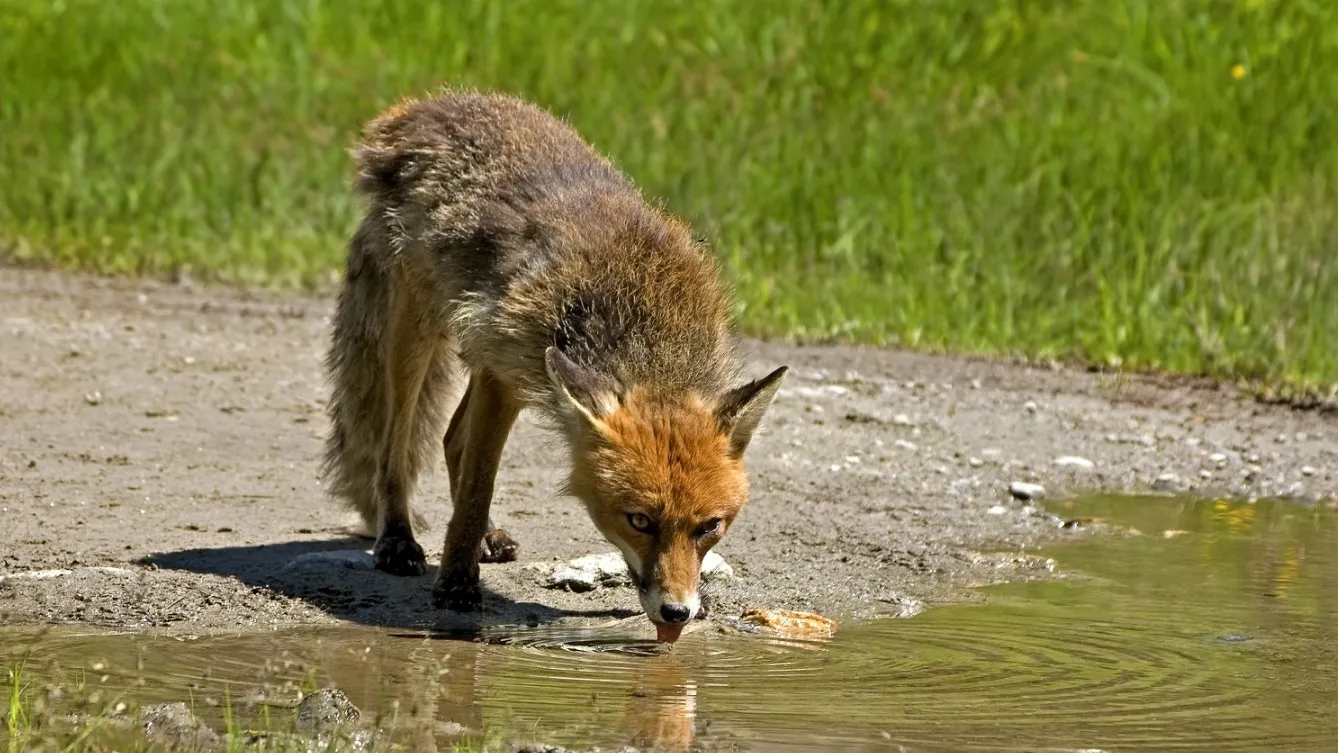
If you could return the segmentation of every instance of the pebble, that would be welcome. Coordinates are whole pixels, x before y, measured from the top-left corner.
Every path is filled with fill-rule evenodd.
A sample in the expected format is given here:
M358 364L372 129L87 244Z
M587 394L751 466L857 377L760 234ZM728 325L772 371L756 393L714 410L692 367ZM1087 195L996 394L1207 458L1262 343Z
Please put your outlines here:
M1008 510L1008 508L1002 505L994 505L987 510L987 514L992 515L1000 515L1005 514Z
M1180 486L1181 482L1180 477L1173 473L1163 473L1156 478L1152 485L1153 489L1160 490L1175 490Z
M1085 469L1090 469L1096 466L1094 462L1086 458L1075 456L1063 456L1058 458L1054 461L1056 465L1066 467L1075 467Z
M896 414L891 420L893 425L900 426L910 426L914 424L906 414Z
M969 457L967 461L969 466L974 467L981 467L984 461L979 458L975 457Z
M1310 466L1303 466L1300 470L1301 474L1305 476L1312 476L1316 475L1317 471L1314 467Z
M1151 446L1155 444L1155 440L1152 435L1144 434L1112 434L1105 435L1105 441L1120 444L1136 444L1146 446Z
M1219 465L1223 465L1227 462L1228 458L1225 454L1218 452L1220 453L1214 453L1209 456L1210 461Z
M336 688L324 688L304 698L298 705L296 715L296 727L299 731L307 733L325 732L335 727L356 723L360 717L360 712L344 693Z
M371 553L363 550L350 549L308 553L299 556L287 562L286 569L331 569L335 570L346 569L371 571L375 569L375 558Z
M898 439L893 443L896 447L910 451L914 451L918 449L917 445L906 440Z
M1045 490L1041 485L1031 483L1015 481L1011 483L1008 488L1010 495L1019 500L1030 501L1043 498L1045 494Z
M87 404L91 406L96 406L101 402L102 398L100 391L95 391L85 395L84 399Z
M1023 406L1024 411L1028 413L1034 414L1038 411L1038 407L1036 403L1032 401L1027 401Z
M171 749L207 749L216 746L219 741L217 734L196 719L188 706L182 702L149 705L139 712L145 736L150 743L155 743Z

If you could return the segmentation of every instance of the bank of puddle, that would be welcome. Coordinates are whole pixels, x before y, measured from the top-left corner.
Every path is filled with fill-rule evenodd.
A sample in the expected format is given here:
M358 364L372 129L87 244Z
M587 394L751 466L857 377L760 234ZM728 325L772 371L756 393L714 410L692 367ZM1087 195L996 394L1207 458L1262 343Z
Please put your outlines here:
M1047 550L1062 577L988 587L988 604L931 608L913 617L845 625L828 641L789 641L758 635L699 629L668 651L631 639L625 625L577 630L530 629L465 638L354 628L277 631L195 639L138 633L113 635L69 628L0 632L0 653L11 668L26 654L24 704L30 721L55 732L55 719L74 712L103 716L118 706L183 701L214 728L283 725L300 695L325 686L342 690L377 732L376 747L449 750L463 741L477 750L503 739L583 748L624 746L750 750L1055 751L1338 750L1338 510L1286 502L1099 497L1049 506L1062 517L1109 522L1114 535L1087 535Z

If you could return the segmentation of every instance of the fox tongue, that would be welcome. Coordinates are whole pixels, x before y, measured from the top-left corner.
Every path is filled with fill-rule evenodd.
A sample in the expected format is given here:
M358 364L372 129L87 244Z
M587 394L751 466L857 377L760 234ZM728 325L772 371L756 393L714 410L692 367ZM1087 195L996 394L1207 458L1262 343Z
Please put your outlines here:
M684 628L684 624L667 624L655 622L657 630L657 639L659 642L672 643L676 642L680 636Z

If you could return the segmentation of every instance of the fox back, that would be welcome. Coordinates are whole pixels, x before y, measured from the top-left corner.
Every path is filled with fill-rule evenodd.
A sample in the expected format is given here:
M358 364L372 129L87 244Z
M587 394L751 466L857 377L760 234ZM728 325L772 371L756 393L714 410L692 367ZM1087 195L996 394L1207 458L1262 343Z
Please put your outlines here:
M401 102L368 125L357 154L359 187L373 203L359 232L367 237L359 262L375 269L397 269L427 318L438 322L470 373L489 373L518 400L539 410L566 438L573 464L566 489L583 501L598 529L624 553L652 621L681 625L698 610L697 583L702 556L721 539L749 497L743 453L786 372L783 367L756 381L742 382L742 356L731 325L732 303L713 254L680 219L647 202L633 183L556 116L505 95L452 91L429 100Z

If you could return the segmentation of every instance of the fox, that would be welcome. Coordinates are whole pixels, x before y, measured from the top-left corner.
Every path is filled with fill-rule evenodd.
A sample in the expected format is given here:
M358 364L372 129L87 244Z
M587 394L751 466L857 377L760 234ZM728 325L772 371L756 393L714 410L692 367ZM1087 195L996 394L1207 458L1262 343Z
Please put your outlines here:
M324 364L331 386L322 474L330 493L358 513L374 538L375 568L401 577L426 574L425 552L415 536L426 526L411 501L421 474L443 452L452 507L432 596L434 607L463 613L482 609L479 564L515 561L520 545L492 516L491 505L502 452L519 414L527 409L562 440L568 473L559 491L580 501L600 534L620 551L659 641L673 643L701 610L699 586L702 559L726 535L750 497L744 454L787 373L788 365L749 381L730 291L712 248L683 219L645 198L640 188L558 115L512 94L445 88L425 97L403 99L369 120L350 154L355 165L354 189L368 204L349 241ZM453 390L462 392L447 423L444 402Z

